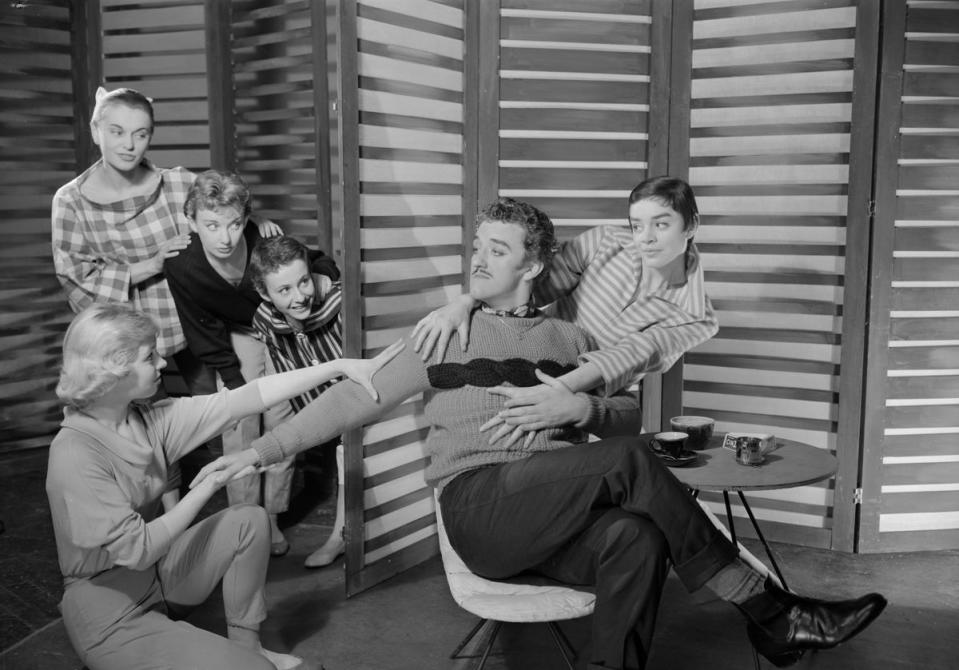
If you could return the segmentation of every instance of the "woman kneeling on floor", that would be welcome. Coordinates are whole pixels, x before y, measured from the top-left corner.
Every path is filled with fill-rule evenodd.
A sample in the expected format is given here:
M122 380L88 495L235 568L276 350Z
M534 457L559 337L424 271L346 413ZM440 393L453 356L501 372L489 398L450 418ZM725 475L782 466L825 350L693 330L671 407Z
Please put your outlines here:
M239 388L208 395L146 402L156 391L165 362L156 351L157 328L150 317L122 304L96 304L77 314L66 333L57 395L67 403L63 425L51 444L46 485L65 590L60 606L71 643L90 670L125 670L155 668L203 668L207 670L294 668L301 664L300 658L263 649L258 630L267 613L264 590L270 547L270 530L265 510L253 504L230 507L190 525L208 500L229 478L220 472L204 477L169 511L162 514L161 501L171 464L245 416L255 414L339 376L348 376L376 397L371 381L374 373L403 347L395 345L370 361L341 359L253 381ZM174 619L204 602L221 579L228 639Z

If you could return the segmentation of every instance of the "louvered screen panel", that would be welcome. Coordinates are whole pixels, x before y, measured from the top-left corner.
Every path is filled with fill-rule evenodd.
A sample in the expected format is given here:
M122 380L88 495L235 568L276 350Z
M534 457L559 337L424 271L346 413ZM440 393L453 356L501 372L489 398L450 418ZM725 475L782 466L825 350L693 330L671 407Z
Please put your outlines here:
M341 114L334 109L334 101L337 101L337 73L340 66L338 61L340 50L338 28L335 7L338 0L326 0L323 10L325 14L326 62L325 83L327 92L327 103L329 110L327 117L328 162L329 174L328 184L330 204L329 210L331 219L330 223L333 227L335 214L343 212L342 189L333 187L341 183L340 158L342 151L340 135ZM332 247L342 255L342 236L333 236Z
M646 176L649 105L651 1L604 0L569 2L549 0L502 0L500 14L499 105L499 194L531 202L551 216L561 239L571 238L589 227L601 224L626 225L626 196Z
M136 89L154 100L156 127L148 157L159 167L182 166L192 170L204 170L210 166L210 133L208 117L204 9L203 0L150 0L132 3L128 0L102 0L103 58L103 74L108 90L123 86Z
M70 11L64 3L49 0L25 3L0 4L0 72L4 82L0 95L0 300L0 454L47 446L62 416L54 391L57 380L62 336L71 314L54 273L50 245L50 206L55 190L75 176L74 110L72 105Z
M708 290L720 321L720 334L685 356L683 395L684 412L715 417L718 431L766 431L823 449L836 450L844 280L844 255L856 16L855 2L837 1L816 4L781 2L747 5L729 0L696 0L694 13L689 178L696 192L703 222L696 239L703 255ZM826 484L752 494L753 508L769 536L822 546L830 544L833 484ZM718 514L724 511L715 496L709 498ZM736 517L746 513L734 506Z
M959 3L909 2L906 12L901 92L891 91L899 135L898 170L894 208L879 211L881 226L893 226L891 256L874 261L892 266L888 305L888 339L886 380L875 380L879 388L886 388L880 433L875 444L866 446L881 452L881 462L864 484L866 501L878 500L878 509L865 510L863 547L868 550L959 548L959 283L957 273L959 254Z
M317 246L319 198L329 198L327 193L318 193L316 169L328 158L317 154L314 82L324 87L324 79L314 77L313 29L310 0L287 0L278 3L236 2L232 4L232 39L237 159L237 171L247 179L254 194L257 211L280 224L285 231L312 245Z
M461 292L463 253L463 71L464 11L460 1L434 2L423 0L365 0L356 3L358 110L359 231L363 349L369 355L407 334L418 318ZM427 432L420 399L414 399L363 431L364 463L363 572L356 581L366 586L436 553L432 494L422 478L427 461L422 444Z

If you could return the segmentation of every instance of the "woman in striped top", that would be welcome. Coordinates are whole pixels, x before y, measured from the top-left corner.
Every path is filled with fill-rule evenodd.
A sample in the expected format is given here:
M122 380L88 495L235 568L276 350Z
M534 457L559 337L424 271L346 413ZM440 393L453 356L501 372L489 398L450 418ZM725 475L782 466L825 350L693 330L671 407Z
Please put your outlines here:
M718 333L718 323L705 291L702 265L693 238L699 226L699 213L692 187L682 179L664 176L647 179L634 188L628 199L628 227L598 226L559 246L548 281L537 287L536 300L553 314L577 324L593 337L599 350L580 355L578 368L556 380L541 374L544 384L526 390L498 387L492 390L510 397L498 420L505 422L494 439L515 428L511 440L521 434L575 420L553 409L564 405L553 401L556 395L602 387L607 395L640 381L646 374L666 371L687 351ZM458 331L464 352L468 344L469 318L475 302L466 294L420 320L413 333L416 348L426 360L435 346L441 360L452 332Z
M281 372L312 366L342 357L342 284L323 274L318 274L311 261L319 256L325 258L322 252L311 251L297 239L285 235L260 241L252 251L249 264L252 281L263 300L253 318L253 326L264 343L275 370ZM337 478L336 514L332 531L326 542L308 556L304 563L307 568L323 567L330 564L346 550L343 535L345 517L343 446L337 437L329 443L335 450ZM330 386L332 382L318 386L290 399L291 414L299 412Z

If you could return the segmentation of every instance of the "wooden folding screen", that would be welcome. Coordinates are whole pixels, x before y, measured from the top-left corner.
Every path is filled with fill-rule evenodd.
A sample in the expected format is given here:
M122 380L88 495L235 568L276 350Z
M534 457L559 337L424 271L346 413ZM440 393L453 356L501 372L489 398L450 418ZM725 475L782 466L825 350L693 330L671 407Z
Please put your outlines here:
M626 196L648 173L665 173L669 99L667 74L671 4L664 2L608 0L556 2L552 0L503 0L480 5L480 81L484 93L480 101L479 136L479 195L481 204L500 194L533 203L552 217L559 239L568 239L595 225L626 225ZM647 428L658 428L658 374L644 382Z
M703 221L696 240L703 254L707 285L721 325L718 336L686 355L683 379L684 412L715 417L718 431L767 431L837 453L845 486L840 502L832 481L790 490L755 493L753 507L769 536L811 545L852 547L853 494L858 465L866 257L877 5L843 0L812 4L784 2L748 5L730 0L695 0L692 33L692 72L688 178L695 189ZM831 537L834 515L846 524L842 539Z
M464 254L463 213L475 206L464 192L464 7L459 0L435 2L425 0L337 2L337 95L339 134L334 144L339 152L335 169L342 208L333 218L341 229L347 278L345 284L345 339L349 355L371 355L409 332L417 318L460 292ZM432 494L422 478L427 459L422 444L428 429L422 416L422 400L416 397L377 422L347 436L347 591L352 594L436 553Z
M959 3L885 2L881 98L877 153L876 215L869 350L860 549L866 552L959 547L959 283L956 272L959 255L959 46Z
M60 404L54 395L63 329L73 315L54 275L50 245L50 204L55 190L91 165L97 156L89 137L89 122L96 85L135 87L155 99L157 127L149 157L161 166L181 165L202 170L210 164L207 98L205 17L203 0L157 0L133 4L119 0L76 0L67 3L51 0L3 3L0 13L0 29L3 35L2 70L6 80L0 114L5 129L0 144L0 165L4 238L2 268L3 323L0 362L3 438L1 451L46 447L61 418Z
M102 14L103 78L108 89L129 85L154 99L156 127L148 158L161 167L181 166L201 171L210 166L210 136L208 104L204 2L200 0L160 0L132 5L125 0L101 0Z
M74 87L72 70L85 68L73 64L74 44L82 43L84 35L71 36L71 8L52 0L26 3L5 2L0 7L0 71L4 83L0 98L0 269L0 454L47 446L62 416L54 391L57 379L62 334L71 315L54 274L50 245L50 209L52 196L58 187L75 176L75 162L86 157L77 135L87 130L75 121L73 111Z
M562 239L572 237L591 226L603 224L625 225L627 193L648 173L647 150L650 112L651 2L554 2L550 0L502 0L497 17L492 3L483 3L483 13L490 26L487 42L499 41L497 97L489 96L483 108L483 121L498 135L498 159L493 171L481 177L498 180L498 193L528 201L550 214ZM497 71L495 52L481 66ZM495 139L482 137L484 143Z
M330 230L329 169L326 90L326 24L324 7L308 0L288 0L264 6L261 2L231 2L230 9L229 60L221 69L232 84L232 118L227 122L235 139L232 154L235 169L247 180L253 193L257 212L279 223L286 232L329 253L333 252Z
M837 452L841 471L834 483L763 497L760 514L775 538L854 549L857 488L863 496L861 548L868 551L958 544L955 398L954 278L947 274L955 248L955 64L955 3L843 1L742 3L731 0L482 0L339 0L269 3L180 0L72 2L5 3L0 14L4 75L0 177L4 217L2 403L4 450L43 446L59 415L52 395L60 333L69 314L49 264L49 199L56 188L93 161L86 128L94 82L133 86L156 98L158 125L151 156L159 165L238 166L252 181L262 209L300 234L338 252L347 271L347 347L352 356L375 352L411 326L419 315L461 290L465 233L477 205L500 193L532 200L554 216L563 237L598 223L621 221L625 192L647 173L687 174L699 196L705 222L698 237L722 327L719 337L687 356L681 391L685 411L716 415L720 429L771 429ZM415 401L376 426L352 436L351 496L351 590L370 584L432 552L431 517L421 479L423 426ZM873 139L879 11L884 15L881 119ZM237 101L232 87L208 63L235 75ZM875 197L875 234L870 238L870 197Z

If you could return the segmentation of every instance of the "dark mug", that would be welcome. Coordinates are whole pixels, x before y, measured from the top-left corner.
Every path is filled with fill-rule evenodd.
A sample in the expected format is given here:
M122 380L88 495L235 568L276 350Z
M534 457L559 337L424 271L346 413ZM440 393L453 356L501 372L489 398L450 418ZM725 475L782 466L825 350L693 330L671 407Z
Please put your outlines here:
M664 453L673 458L680 458L683 452L688 435L683 432L671 431L673 432L663 432L655 434L652 440L655 449Z
M683 432L687 433L688 437L686 448L694 450L700 450L706 448L710 439L713 434L715 422L712 418L703 416L682 415L670 418L670 424L672 431Z

